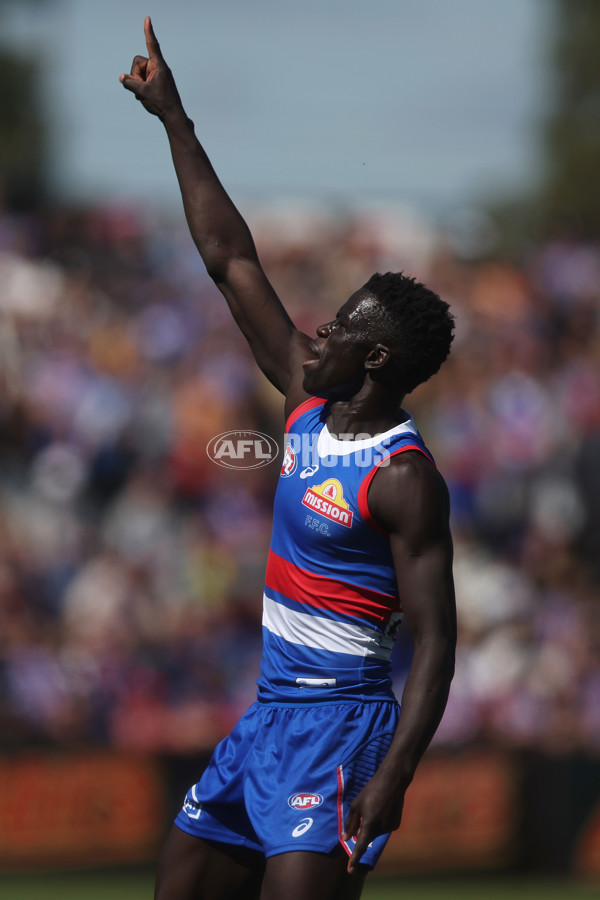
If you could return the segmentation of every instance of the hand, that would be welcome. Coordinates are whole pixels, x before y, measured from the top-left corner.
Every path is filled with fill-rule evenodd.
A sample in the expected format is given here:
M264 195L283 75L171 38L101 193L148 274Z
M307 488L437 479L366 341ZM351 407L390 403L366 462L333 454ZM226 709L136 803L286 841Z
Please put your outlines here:
M371 841L380 835L397 829L401 823L404 799L404 790L391 790L389 782L377 773L366 785L352 803L345 823L343 838L348 841L355 836L356 841L352 854L348 862L348 872L352 874Z
M173 76L162 55L161 49L154 33L150 17L146 17L144 23L144 30L148 57L136 56L133 61L130 75L122 74L119 79L125 88L133 93L146 109L150 113L157 116L162 120L174 109L182 108L181 102Z

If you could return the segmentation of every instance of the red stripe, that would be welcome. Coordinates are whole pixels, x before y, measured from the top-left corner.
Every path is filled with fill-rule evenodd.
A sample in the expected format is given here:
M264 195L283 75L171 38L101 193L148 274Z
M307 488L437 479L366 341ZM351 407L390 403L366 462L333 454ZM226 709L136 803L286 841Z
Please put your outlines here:
M366 619L376 625L388 625L391 613L401 611L400 602L397 597L372 590L358 587L340 581L315 574L296 566L270 550L265 581L267 587L282 594L291 600L318 609L328 610Z
M344 785L342 767L340 764L337 769L338 794L337 798L338 816L338 828L339 838L341 843L349 857L352 855L351 850L343 838L344 829L343 816L343 791Z
M326 399L317 397L313 397L304 401L291 412L286 422L285 429L287 435L289 433L291 428L298 418L311 409L316 407L325 405Z
M358 493L358 505L359 511L364 521L380 534L389 534L375 520L372 515L368 506L368 491L372 481L376 473L385 460L389 459L394 456L409 450L418 450L434 465L433 460L423 448L417 444L408 444L394 451L377 464L366 476L360 486Z

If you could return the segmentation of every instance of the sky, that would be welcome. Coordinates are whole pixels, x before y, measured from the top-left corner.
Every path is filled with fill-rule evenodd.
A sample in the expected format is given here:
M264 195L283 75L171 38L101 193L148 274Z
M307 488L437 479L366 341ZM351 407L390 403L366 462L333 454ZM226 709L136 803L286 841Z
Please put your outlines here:
M150 14L164 54L174 72L187 110L222 180L234 197L271 201L300 200L352 205L410 203L431 211L458 208L529 186L539 173L538 136L550 93L547 71L550 0L336 0L47 0L46 4L17 0L3 6L2 40L31 51L42 61L44 101L52 136L52 175L59 192L69 199L160 204L178 203L178 192L162 127L118 84L119 73L129 70L134 54L144 52L143 17Z

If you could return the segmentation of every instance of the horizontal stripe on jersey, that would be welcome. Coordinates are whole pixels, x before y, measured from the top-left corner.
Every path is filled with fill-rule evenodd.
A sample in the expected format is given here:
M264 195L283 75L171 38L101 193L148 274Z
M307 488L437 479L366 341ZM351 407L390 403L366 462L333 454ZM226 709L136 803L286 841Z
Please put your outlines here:
M308 571L293 564L270 550L265 581L265 592L269 596L291 607L290 600L300 607L304 606L328 613L328 617L343 620L350 618L359 618L369 625L386 628L393 612L400 612L400 604L397 597L354 585L350 583Z
M390 660L393 642L380 632L362 625L341 622L321 617L312 613L299 612L286 607L270 598L265 594L263 600L263 625L272 633L291 643L335 653L340 653L362 657L369 656ZM336 664L333 658L332 666Z
M258 684L260 700L295 702L391 697L390 655L401 618L401 599L398 594L397 578L388 535L375 527L368 508L368 488L378 466L385 465L388 457L404 450L420 451L432 459L410 417L385 433L363 440L338 440L326 427L328 408L326 401L311 397L290 415L279 482L274 503L273 532L265 582L263 628L264 647Z
M355 654L333 653L327 650L292 643L263 626L264 655L261 664L261 678L259 682L259 699L264 702L303 703L353 701L376 699L394 699L390 681L391 662L374 656L359 656Z

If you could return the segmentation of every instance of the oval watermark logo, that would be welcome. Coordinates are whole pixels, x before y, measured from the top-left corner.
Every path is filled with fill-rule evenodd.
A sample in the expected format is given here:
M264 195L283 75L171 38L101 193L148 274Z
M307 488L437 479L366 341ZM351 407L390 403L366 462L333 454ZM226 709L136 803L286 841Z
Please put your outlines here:
M222 433L211 439L207 446L207 454L212 461L220 466L232 469L253 469L265 466L272 462L279 454L278 444L268 435L254 431L233 430Z

